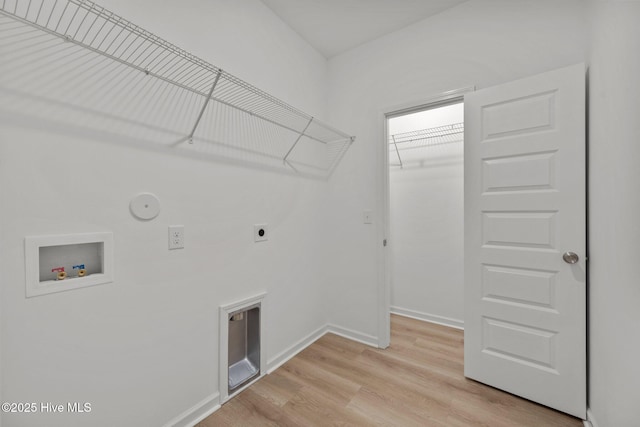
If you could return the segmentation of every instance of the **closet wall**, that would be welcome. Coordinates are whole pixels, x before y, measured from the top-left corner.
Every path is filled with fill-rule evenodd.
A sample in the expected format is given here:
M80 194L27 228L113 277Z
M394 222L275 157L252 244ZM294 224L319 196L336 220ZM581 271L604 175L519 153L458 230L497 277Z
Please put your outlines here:
M464 243L464 166L462 134L430 138L419 142L399 143L397 153L392 145L389 152L390 214L390 229L392 277L391 292L391 311L397 313L458 327L463 327L464 267L463 261ZM454 107L458 113L446 123L433 109L423 113L417 129L433 128L462 121L463 104L458 104ZM402 168L398 166L398 152L403 164ZM444 132L431 132L436 135Z
M218 306L266 291L265 311L267 361L278 362L277 356L327 323L327 291L324 273L325 237L326 182L225 163L206 157L176 155L148 144L140 144L76 127L58 127L14 114L14 106L4 104L0 95L0 260L2 303L2 401L25 402L91 402L90 414L3 414L4 426L66 426L163 425L186 411L204 411L214 407L218 393ZM326 61L258 0L189 0L184 2L103 0L101 5L321 119L326 107ZM110 284L25 299L24 236L112 230L115 240L115 281ZM139 222L129 213L130 198L144 190L158 195L162 209L155 221ZM178 224L185 225L185 249L169 251L167 226ZM269 223L269 242L253 242L253 224Z

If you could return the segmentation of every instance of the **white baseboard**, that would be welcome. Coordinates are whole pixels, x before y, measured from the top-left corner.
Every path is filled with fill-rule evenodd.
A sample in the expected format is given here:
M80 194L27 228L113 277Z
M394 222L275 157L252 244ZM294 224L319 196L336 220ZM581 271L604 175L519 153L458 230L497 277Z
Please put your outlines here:
M377 348L378 338L370 335L335 325L327 324L303 338L268 361L267 366L267 374L271 373L310 345L319 339L327 333L332 333L357 342Z
M358 332L350 329L328 324L311 333L277 355L267 362L267 374L271 373L296 355L319 339L327 333L332 333L373 347L378 348L378 338L374 336ZM220 397L220 393L215 393L192 407L165 424L165 427L192 427L214 412L221 407Z
M587 411L587 420L584 421L584 426L587 427L599 427L592 412L590 408L588 408Z
M367 334L362 333L357 331L335 325L329 324L327 327L327 332L329 332L357 342L359 342L372 347L378 348L378 338L374 336Z
M192 427L220 408L220 397L219 393L215 393L206 398L173 419L166 423L164 427Z
M271 373L296 355L324 335L327 331L327 326L325 325L300 340L271 359L267 363L267 373Z
M390 308L390 312L397 315L411 318L419 320L437 324L454 328L462 330L464 329L464 322L460 320L442 316L430 314L408 309L392 306Z

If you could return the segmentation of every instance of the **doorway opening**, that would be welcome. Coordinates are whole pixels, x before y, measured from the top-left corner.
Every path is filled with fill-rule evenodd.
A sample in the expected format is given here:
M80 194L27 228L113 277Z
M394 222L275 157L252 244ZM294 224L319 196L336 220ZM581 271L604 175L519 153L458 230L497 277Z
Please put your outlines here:
M441 100L386 116L388 184L388 230L390 244L386 255L389 269L389 312L462 329L463 325L464 279L464 111L463 99L460 95L451 99Z

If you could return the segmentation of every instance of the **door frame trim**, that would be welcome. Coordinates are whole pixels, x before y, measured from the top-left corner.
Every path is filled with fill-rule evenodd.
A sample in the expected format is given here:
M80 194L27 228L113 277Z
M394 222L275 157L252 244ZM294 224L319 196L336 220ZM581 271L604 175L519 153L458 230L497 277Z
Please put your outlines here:
M378 146L379 144L378 154L377 205L380 216L376 229L376 251L378 307L378 317L377 322L378 348L387 348L390 342L391 283L393 276L391 261L393 242L390 238L390 192L389 169L389 156L387 140L387 121L391 118L459 102L464 100L464 95L476 90L475 85L438 93L419 100L390 106L379 110L378 121L382 125L379 129ZM388 243L386 251L382 242L386 239Z

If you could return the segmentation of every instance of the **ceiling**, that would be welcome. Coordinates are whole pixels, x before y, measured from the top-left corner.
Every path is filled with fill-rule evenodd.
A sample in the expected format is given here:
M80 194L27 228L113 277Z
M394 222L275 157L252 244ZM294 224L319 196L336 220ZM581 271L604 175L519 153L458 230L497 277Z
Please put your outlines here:
M467 0L262 0L267 6L300 35L327 58L337 55L362 44L434 15L459 4Z

